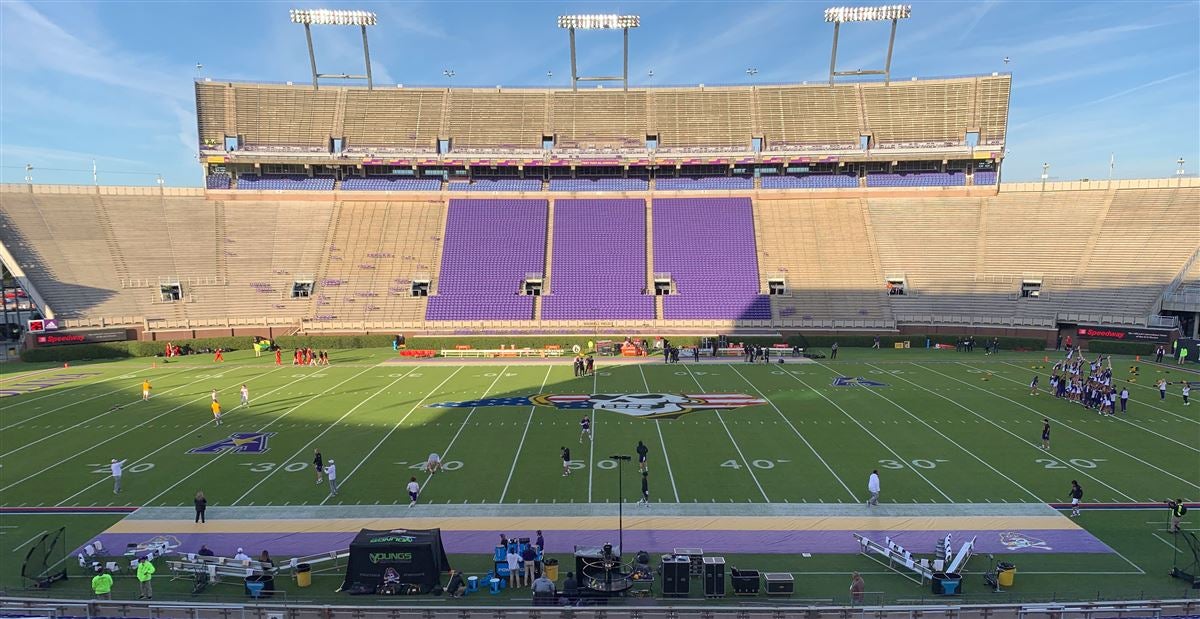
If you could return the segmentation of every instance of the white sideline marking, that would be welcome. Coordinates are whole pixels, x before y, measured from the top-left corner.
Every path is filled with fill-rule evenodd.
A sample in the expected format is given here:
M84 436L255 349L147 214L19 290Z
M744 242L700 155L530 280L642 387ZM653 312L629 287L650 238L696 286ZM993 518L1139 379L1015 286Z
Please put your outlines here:
M123 374L96 381L88 381L62 390L50 392L26 399L19 399L15 402L6 406L0 407L0 413L16 407L44 399L64 394L88 386L101 384L115 380L131 379L134 375L147 370L144 368L130 373ZM63 408L61 407L35 416L18 423L0 427L0 431L22 424ZM171 373L165 376L171 376L188 371L194 368L183 368ZM106 393L109 395L125 390L122 388ZM76 401L72 405L80 403Z
M588 470L588 503L592 502L593 494L594 457L595 433L599 425L598 420L593 412L592 417L591 432L589 432L589 447ZM598 373L593 372L593 386L592 393L595 394L598 390Z
M745 457L737 442L730 431L718 409L715 415L725 430L739 456L742 460L743 464L751 476L755 484L758 488L764 499L767 503L771 502L760 483L749 462ZM688 366L684 364L685 369L695 382L702 393L706 393L706 391Z
M738 370L736 366L731 364L729 367L744 380L748 385L762 396L780 416L784 421L815 455L818 459L843 487L855 502L859 502L860 500L842 479L833 470L820 454L816 451L814 446L804 437L773 401L770 400L762 390L755 385Z
M654 422L659 437L665 464L667 469L676 504L680 502L678 492L672 470L663 433L661 429L661 421L656 419ZM651 392L641 363L638 363L637 367L641 376L647 393Z
M498 503L503 503L518 461L536 406L531 406L528 418L517 449ZM538 393L543 391L553 365L548 365L546 374ZM596 424L593 422L593 430Z

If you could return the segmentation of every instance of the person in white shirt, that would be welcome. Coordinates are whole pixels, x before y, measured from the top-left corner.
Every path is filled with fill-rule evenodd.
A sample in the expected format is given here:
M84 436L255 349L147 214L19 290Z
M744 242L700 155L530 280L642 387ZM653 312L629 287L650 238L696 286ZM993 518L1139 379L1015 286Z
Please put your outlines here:
M407 485L407 490L410 497L410 503L409 507L415 506L420 490L420 486L415 477L411 477L410 481Z
M233 559L240 562L243 561L249 561L250 557L244 553L244 549L239 547L236 554L234 555Z
M1183 401L1185 406L1190 405L1189 399L1190 393L1190 382L1185 381L1182 384L1181 392Z
M127 460L120 460L112 459L110 465L112 477L114 481L114 486L113 493L118 494L121 489L121 482L123 473L122 468L126 461Z
M334 459L330 459L325 468L325 474L328 481L331 496L337 496L338 492L338 486L336 480L336 468Z
M213 389L211 393L211 399L214 403L219 401L217 389Z
M521 586L521 573L520 566L521 556L516 550L516 544L511 544L506 555L506 560L509 571L509 588L517 588Z
M439 455L435 452L429 454L425 467L426 473L433 474L442 470L442 463Z
M249 394L247 386L243 384L240 389L241 401L241 406L249 406Z
M867 503L868 506L873 506L877 505L880 492L880 479L877 470L873 470L868 481L868 489L871 495Z

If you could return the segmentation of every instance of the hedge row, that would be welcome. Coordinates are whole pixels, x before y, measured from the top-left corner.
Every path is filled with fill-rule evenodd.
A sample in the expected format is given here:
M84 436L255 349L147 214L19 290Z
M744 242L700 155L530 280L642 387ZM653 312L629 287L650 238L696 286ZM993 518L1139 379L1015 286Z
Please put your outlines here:
M601 336L509 336L409 337L406 346L411 349L433 350L452 349L459 345L467 345L477 349L497 349L503 346L539 348L554 344L568 350L575 345L586 348L588 341L603 340L623 341L623 336L602 335ZM74 361L90 359L108 359L155 356L162 353L165 343L160 341L128 341L30 349L22 352L23 361ZM336 350L391 347L392 335L346 335L342 336L280 336L274 341L285 350L306 346L316 349ZM806 335L792 334L787 336L729 337L732 342L768 346L779 343L808 348L827 348L835 341L842 347L870 347L875 339L870 335ZM247 350L254 340L249 336L182 340L178 342L199 349L220 347L229 350ZM880 337L881 347L891 348L895 342L909 341L914 348L924 348L928 339L930 343L954 344L960 335L886 335ZM1152 354L1154 345L1094 341L1089 344L1091 351L1127 354ZM1046 341L1038 338L999 337L1002 350L1043 350ZM676 336L668 338L677 346L694 346L701 340L700 336ZM977 346L981 347L987 338L976 337ZM1097 348L1097 346L1110 346L1119 348Z
M1145 355L1149 356L1155 353L1156 344L1150 343L1100 340L1091 340L1087 342L1087 349L1091 352L1111 354L1138 355Z

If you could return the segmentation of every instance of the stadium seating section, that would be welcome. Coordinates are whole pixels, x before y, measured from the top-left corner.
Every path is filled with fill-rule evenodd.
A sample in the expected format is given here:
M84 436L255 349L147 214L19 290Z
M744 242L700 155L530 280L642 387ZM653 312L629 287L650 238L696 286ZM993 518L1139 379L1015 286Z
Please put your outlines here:
M276 190L329 191L333 189L334 183L333 177L311 177L299 175L265 175L261 176L249 175L243 175L238 178L237 188L241 190Z
M1038 183L984 197L903 196L715 198L461 199L393 200L283 200L238 192L223 200L196 190L125 192L123 188L1 186L0 238L28 274L35 288L67 324L150 324L154 326L327 323L330 328L488 321L587 320L773 321L780 326L831 328L941 323L1049 326L1060 320L1144 323L1170 284L1179 295L1195 291L1197 238L1182 232L1200 228L1200 185L1156 189L1124 180L1118 188L1052 188L1042 192ZM678 293L660 299L644 293L654 273L669 273ZM520 295L522 282L530 274L543 275L546 297ZM183 300L164 303L159 285L179 283ZM292 298L296 281L314 281L314 296ZM1022 282L1041 283L1038 298L1020 296ZM413 281L429 281L430 297L411 296ZM884 282L903 280L905 295L886 295ZM769 280L783 280L785 294L766 296Z
M749 198L709 199L656 199L653 203L653 237L654 269L656 273L669 273L677 292L664 298L664 319L707 319L762 320L771 318L770 305L766 296L760 294L753 214Z
M478 179L474 181L451 181L448 185L448 190L453 191L542 191L542 181L538 179Z
M659 178L654 182L657 190L740 190L753 189L754 184L753 178L733 176L729 177L693 177Z
M544 273L547 226L547 202L542 200L450 200L436 294L430 297L426 316L427 320L529 320L533 318L534 298L523 294L522 285L527 275Z
M769 176L763 177L761 183L763 189L821 189L844 188L859 188L859 180L856 175L840 174L812 174L808 175L795 175Z
M420 178L400 176L369 176L365 177L350 177L343 180L340 186L342 190L355 191L439 191L441 187L441 180L436 178Z
M646 205L642 199L572 200L556 200L554 209L552 265L550 295L543 298L541 318L549 320L600 319L654 319L654 297L646 295Z
M948 186L965 186L965 175L961 173L927 172L912 172L908 173L872 173L867 175L867 187L925 187Z
M646 191L649 187L648 181L644 179L628 178L610 178L588 179L579 178L575 179L553 179L549 181L549 191Z

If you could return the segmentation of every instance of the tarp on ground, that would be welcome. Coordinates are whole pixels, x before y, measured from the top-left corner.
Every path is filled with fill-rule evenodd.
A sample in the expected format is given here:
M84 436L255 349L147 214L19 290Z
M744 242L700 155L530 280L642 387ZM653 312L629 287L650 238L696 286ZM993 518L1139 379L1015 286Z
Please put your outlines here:
M373 591L385 583L410 584L418 586L421 593L426 593L439 583L441 573L449 569L448 559L443 548L440 529L415 530L411 529L376 530L362 529L351 543L346 575L341 588L344 592L358 587Z

